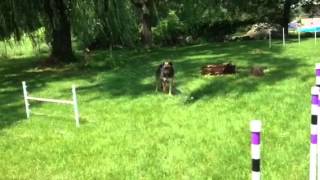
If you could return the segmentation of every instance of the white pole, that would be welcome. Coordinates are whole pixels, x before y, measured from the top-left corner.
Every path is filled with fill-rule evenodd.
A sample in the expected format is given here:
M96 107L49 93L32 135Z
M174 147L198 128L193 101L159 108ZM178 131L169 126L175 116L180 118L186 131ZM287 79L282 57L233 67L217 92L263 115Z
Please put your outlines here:
M300 32L300 28L298 28L298 36L299 46L301 42Z
M270 49L272 45L271 34L271 30L269 30L269 47Z
M22 83L23 88L23 92L25 105L26 112L27 118L28 120L30 117L30 112L28 100L27 98L28 96L26 83L24 80Z
M315 41L315 45L317 42L317 34L316 29L314 33Z
M285 45L285 36L284 27L283 30L283 48Z
M75 85L72 85L73 102L74 108L75 119L76 123L76 127L79 127L80 126L79 117L78 105L77 102L76 89Z
M260 180L261 178L261 169L260 150L261 132L261 121L259 120L253 120L250 122L251 138L251 150L252 168L252 180Z

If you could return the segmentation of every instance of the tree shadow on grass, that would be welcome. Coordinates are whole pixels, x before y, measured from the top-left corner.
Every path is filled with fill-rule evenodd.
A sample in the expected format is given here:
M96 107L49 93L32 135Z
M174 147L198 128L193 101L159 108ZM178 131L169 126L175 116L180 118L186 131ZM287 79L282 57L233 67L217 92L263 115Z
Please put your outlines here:
M22 120L26 120L25 104L24 103L22 87L22 81L27 81L28 91L31 92L35 92L40 91L45 88L48 83L55 81L71 80L76 77L80 78L86 75L81 72L75 72L67 68L63 68L58 70L51 69L43 70L38 69L39 62L44 57L29 57L31 58L8 59L0 59L0 66L1 64L0 73L0 86L0 130L6 127L13 125ZM38 104L32 104L32 107L38 106Z
M21 120L25 118L26 117L23 104L22 103L23 99L21 97L21 103L17 102L18 100L19 102L18 95L16 94L22 93L15 90L11 90L9 91L1 91L0 94L1 103L0 106L0 129L2 129L4 127L9 126L13 123L15 123L19 120Z
M0 82L1 86L0 91L0 97L1 101L0 106L0 129L11 125L16 123L20 120L25 119L25 112L22 94L21 81L19 80L25 77L24 70L33 67L33 63L32 59L18 60L14 60L0 59L2 68L1 67L0 74L1 77Z
M202 87L191 92L189 96L195 96L198 100L205 96L212 96L220 95L231 90L237 91L239 95L257 90L258 86L265 84L270 85L283 80L295 74L298 68L305 65L298 58L280 58L276 55L283 50L281 46L275 46L270 50L264 40L260 42L245 42L231 43L209 44L198 45L190 47L172 48L165 48L149 52L143 54L135 53L122 54L122 58L129 59L126 63L125 67L115 70L110 71L109 74L97 81L93 85L85 86L80 88L81 93L99 92L100 95L104 95L109 98L114 98L126 96L133 98L148 94L153 94L154 90L154 73L157 66L164 59L170 57L173 61L175 67L177 71L176 79L178 84L184 85L189 82L191 78L201 78L200 73L200 68L207 63L214 63L231 62L248 71L253 66L258 65L272 69L266 76L259 79L255 79L244 74L236 75L236 78L228 78L222 77L220 78L208 79L209 83ZM96 97L89 100L99 99L101 97Z
M187 104L194 103L199 100L205 97L224 96L230 93L235 93L239 96L248 93L254 92L258 90L260 86L265 85L274 85L288 78L297 76L297 69L308 65L303 63L298 59L278 58L272 58L267 61L269 62L262 61L261 64L266 67L271 69L262 77L253 77L249 72L249 68L253 66L251 63L248 63L247 67L242 67L242 72L238 72L236 75L232 75L213 77L208 79L206 84L191 92L187 101L186 102ZM304 81L309 78L312 78L312 75L307 77L300 77L301 81ZM254 63L255 66L258 63Z
M80 67L41 71L33 71L40 59L35 58L27 58L15 60L6 60L1 63L0 72L0 76L5 78L0 79L1 88L0 95L1 99L0 110L1 114L11 113L12 115L3 115L3 121L1 118L0 129L14 124L18 121L24 119L24 108L21 85L22 80L27 81L32 87L32 92L40 91L47 86L45 84L52 82L81 80L87 82L86 85L78 84L78 91L79 95L92 94L91 98L85 98L85 102L106 98L118 98L122 97L135 98L150 94L154 94L154 74L157 67L164 59L171 58L177 71L176 78L179 90L184 88L191 80L202 78L200 74L200 69L204 64L212 63L231 62L242 69L247 70L252 66L257 65L270 68L270 72L265 77L259 78L248 77L245 71L234 76L230 76L213 78L206 79L206 84L189 92L189 97L196 97L191 103L195 102L206 97L224 96L230 92L235 92L239 95L241 95L255 91L262 85L273 85L295 75L300 66L305 66L300 59L294 58L284 58L277 56L284 49L279 45L269 49L267 42L261 41L252 41L250 42L240 42L209 44L205 44L175 48L165 48L141 52L133 50L129 51L125 50L114 51L112 59L105 51L95 53L93 57L90 67ZM71 91L62 88L61 91Z

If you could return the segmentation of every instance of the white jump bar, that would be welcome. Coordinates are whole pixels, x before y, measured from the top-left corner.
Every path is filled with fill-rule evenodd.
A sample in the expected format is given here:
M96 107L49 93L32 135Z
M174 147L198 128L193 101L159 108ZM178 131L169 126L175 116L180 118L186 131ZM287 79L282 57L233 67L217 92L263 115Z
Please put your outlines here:
M64 104L72 104L73 106L74 102L73 101L67 100L58 100L54 99L42 98L27 96L26 98L30 100L33 100L47 102L57 103Z

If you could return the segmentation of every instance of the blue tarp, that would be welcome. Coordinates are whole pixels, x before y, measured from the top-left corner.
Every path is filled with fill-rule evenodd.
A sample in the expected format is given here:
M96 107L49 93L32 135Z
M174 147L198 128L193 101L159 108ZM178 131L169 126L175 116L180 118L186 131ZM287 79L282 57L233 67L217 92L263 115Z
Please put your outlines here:
M299 23L296 22L292 22L288 24L288 28L291 29L297 29L299 27Z
M306 27L297 29L297 31L302 32L320 32L320 26L316 26L318 27Z

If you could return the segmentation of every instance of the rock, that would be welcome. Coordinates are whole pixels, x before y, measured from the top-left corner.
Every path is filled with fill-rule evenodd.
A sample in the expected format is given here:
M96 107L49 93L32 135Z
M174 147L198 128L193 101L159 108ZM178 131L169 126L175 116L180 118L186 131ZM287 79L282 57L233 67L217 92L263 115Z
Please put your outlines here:
M251 38L251 37L247 35L242 35L244 36L235 36L231 37L231 40L234 41L239 41L248 40L252 40L255 38Z
M280 25L265 23L257 23L252 25L247 28L249 30L243 35L233 36L228 40L235 41L249 40L260 39L268 39L269 37L269 32L270 30L272 34L272 38L282 38L282 28Z
M192 37L193 36L188 36L185 38L185 42L188 44L192 44L194 41Z
M264 69L261 67L252 67L250 71L251 75L260 77L263 76L264 76Z
M225 64L209 64L203 67L202 66L202 70L201 74L204 75L219 75L228 74L232 74L236 73L236 66L231 64L232 63L229 63Z

